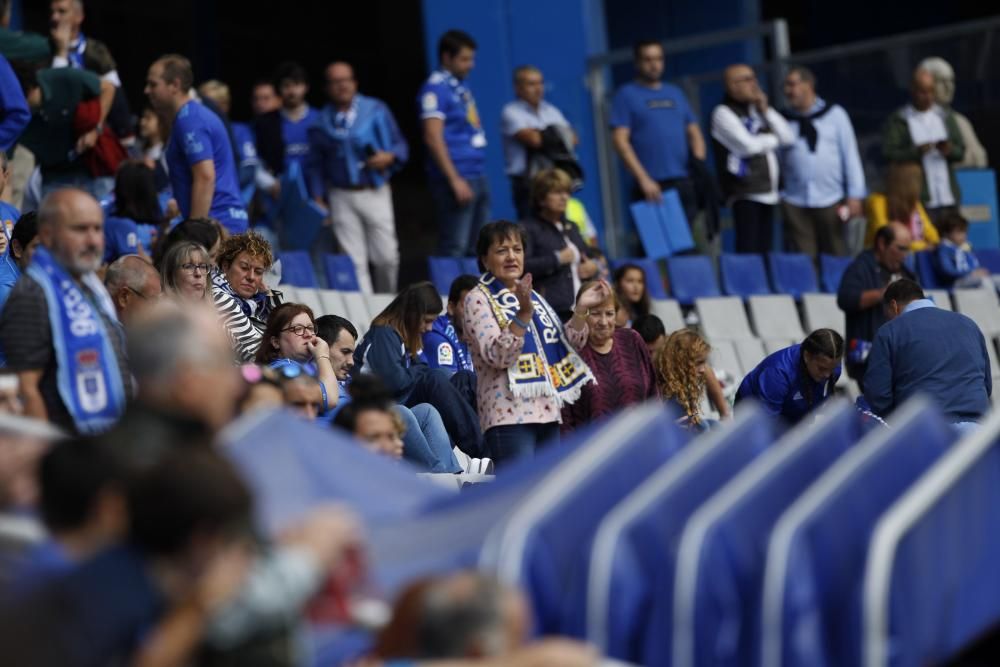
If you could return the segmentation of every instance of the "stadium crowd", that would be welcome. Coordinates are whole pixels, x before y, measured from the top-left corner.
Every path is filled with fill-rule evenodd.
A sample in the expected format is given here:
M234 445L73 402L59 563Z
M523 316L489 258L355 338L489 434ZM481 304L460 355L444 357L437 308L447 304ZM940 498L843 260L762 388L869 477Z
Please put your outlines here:
M544 100L544 73L530 65L513 71L515 99L502 109L501 144L520 222L492 221L484 155L492 148L467 81L478 45L457 29L440 37L438 68L415 93L442 256L475 257L481 274L458 276L444 300L430 282L398 286L399 254L390 180L411 155L393 114L408 113L361 93L350 62L332 62L325 70L326 107L307 105L308 77L300 64L286 63L253 87L253 123L230 121L231 92L222 81L201 82L186 57L166 54L149 65L138 122L127 103L110 49L84 33L81 0L52 0L49 36L11 31L8 1L0 5L0 191L8 201L0 205L0 523L23 537L16 548L0 546L0 654L11 665L301 664L305 657L296 633L329 580L350 580L364 556L362 520L340 505L317 507L278 534L263 535L252 519L254 492L216 443L227 427L277 410L347 436L367 451L437 477L489 478L580 429L647 400L670 404L684 429L709 430L751 398L791 422L803 420L835 393L842 369L859 383L863 408L885 418L912 393L931 392L959 429L973 428L990 407L991 375L985 339L971 319L933 307L906 261L911 250L930 249L942 283L966 287L992 281L970 250L953 169L964 160L986 161L970 124L949 107L954 82L944 61L921 64L912 77L912 99L886 121L883 153L890 165L884 193L868 193L848 112L818 96L816 77L803 66L789 68L780 111L763 92L751 67L734 63L725 73L725 98L712 113L708 139L680 89L663 81L664 53L658 41L635 45L636 79L615 93L609 132L623 164L635 181L634 199L654 202L675 189L701 250L711 249L721 205L732 211L737 253L768 253L779 209L791 248L811 256L851 254L847 222L867 215L868 243L846 270L837 296L847 330L818 329L727 384L710 364L711 346L695 326L669 331L651 310L650 281L663 281L633 263L611 268L575 192L584 184L574 148L581 139L559 109ZM587 665L598 660L591 648L569 640L530 640L528 610L520 594L483 575L463 573L413 582L402 594L371 646L372 664ZM337 248L353 261L362 294L396 295L369 323L285 299L275 254L295 234L307 233L316 256ZM288 191L301 183L318 217L310 230L284 228ZM705 165L712 149L716 175Z

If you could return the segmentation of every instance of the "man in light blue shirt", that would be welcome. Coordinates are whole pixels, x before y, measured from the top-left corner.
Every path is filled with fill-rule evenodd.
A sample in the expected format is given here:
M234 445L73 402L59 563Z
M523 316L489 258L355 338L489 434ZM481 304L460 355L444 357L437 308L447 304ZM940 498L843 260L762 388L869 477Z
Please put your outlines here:
M502 138L505 161L505 170L511 181L512 194L518 219L524 219L531 213L530 196L529 152L543 148L542 130L551 126L569 127L569 123L558 108L544 100L544 80L541 71L533 66L527 65L516 68L514 72L514 86L517 99L504 106L501 117Z
M815 91L816 79L810 70L801 66L792 66L784 83L784 92L791 108L784 113L795 135L795 141L781 152L781 172L784 179L782 194L786 234L796 249L815 258L819 253L847 255L845 227L848 219L863 216L862 203L866 189L863 169L852 124L845 110L818 97Z

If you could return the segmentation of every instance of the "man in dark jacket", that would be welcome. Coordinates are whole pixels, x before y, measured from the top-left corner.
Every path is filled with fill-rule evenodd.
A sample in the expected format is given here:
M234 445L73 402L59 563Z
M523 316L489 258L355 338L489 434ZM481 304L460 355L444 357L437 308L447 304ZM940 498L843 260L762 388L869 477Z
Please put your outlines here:
M837 298L838 306L846 313L846 347L845 364L849 377L861 383L864 379L868 355L877 330L887 321L882 308L883 297L886 287L900 278L907 278L915 281L915 275L904 265L912 239L909 231L903 224L891 223L876 232L873 249L862 252L845 271L838 290Z
M992 387L991 371L986 341L977 324L967 316L935 307L915 282L902 278L885 289L884 302L888 322L878 331L872 349L865 378L865 397L875 413L884 416L916 394L925 394L939 407L949 421L958 426L974 424L989 410Z

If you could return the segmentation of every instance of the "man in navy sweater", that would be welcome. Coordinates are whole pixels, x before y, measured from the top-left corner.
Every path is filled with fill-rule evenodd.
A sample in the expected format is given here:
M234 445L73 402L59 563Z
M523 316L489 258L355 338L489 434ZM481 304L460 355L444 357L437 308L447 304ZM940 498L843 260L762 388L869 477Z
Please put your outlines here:
M919 285L909 279L900 279L886 288L883 302L889 321L878 330L868 362L864 383L865 396L875 413L883 417L915 394L928 395L952 423L962 426L977 422L989 409L992 390L991 369L986 346L987 342L975 322L964 315L937 308L924 294Z

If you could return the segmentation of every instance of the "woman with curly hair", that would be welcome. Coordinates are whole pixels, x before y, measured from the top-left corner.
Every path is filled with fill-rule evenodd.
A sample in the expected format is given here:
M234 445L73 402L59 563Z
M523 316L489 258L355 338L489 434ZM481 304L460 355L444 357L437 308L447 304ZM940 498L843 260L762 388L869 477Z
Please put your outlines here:
M707 374L711 372L708 362L710 346L697 332L683 328L671 334L658 352L654 361L657 372L661 395L665 401L678 407L682 415L677 423L692 430L707 430L710 426L701 413L701 402L706 390Z
M211 278L212 297L225 327L231 338L238 361L252 362L257 351L270 313L282 302L282 293L264 284L264 275L274 262L270 244L260 235L252 230L229 237L224 241L218 257L218 266L213 272Z

